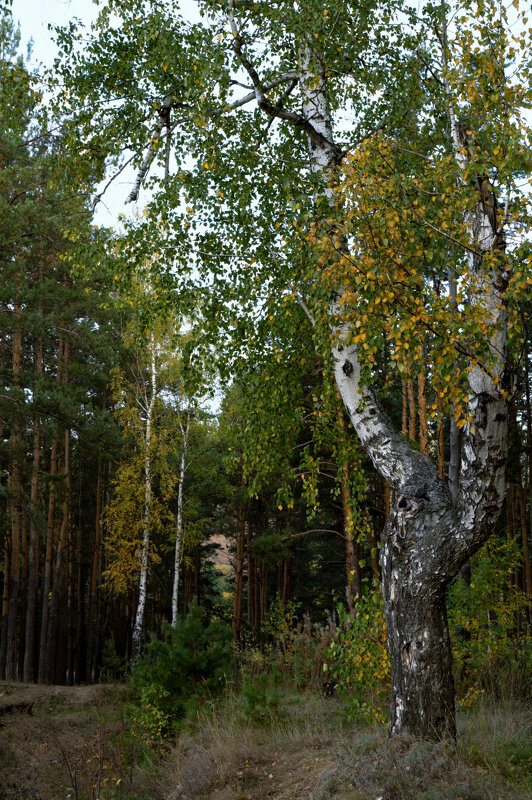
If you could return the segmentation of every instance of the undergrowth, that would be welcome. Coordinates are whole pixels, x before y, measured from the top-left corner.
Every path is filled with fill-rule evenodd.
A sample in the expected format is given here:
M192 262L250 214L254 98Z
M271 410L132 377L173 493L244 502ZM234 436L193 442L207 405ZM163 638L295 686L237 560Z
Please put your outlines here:
M532 788L530 784L532 713L512 705L480 703L458 714L459 742L420 742L408 737L389 739L384 725L346 722L341 698L326 698L309 690L297 693L279 687L279 706L282 712L258 720L247 713L241 696L232 692L217 702L204 706L181 732L160 775L160 788L179 800L224 800L270 798L281 800L361 800L380 797L385 800L532 800Z

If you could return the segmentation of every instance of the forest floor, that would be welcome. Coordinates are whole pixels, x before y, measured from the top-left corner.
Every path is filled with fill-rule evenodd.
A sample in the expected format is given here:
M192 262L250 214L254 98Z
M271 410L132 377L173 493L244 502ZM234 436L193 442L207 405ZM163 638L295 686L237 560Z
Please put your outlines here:
M66 686L44 686L2 681L0 685L0 800L110 800L116 798L151 797L149 775L136 764L134 748L126 739L128 726L123 714L126 689L122 685Z
M176 742L159 748L156 756L133 740L124 712L127 692L124 686L47 687L1 682L0 687L0 800L233 800L469 800L532 800L532 709L506 705L488 705L459 713L459 744L417 742L406 739L389 741L382 727L341 724L341 704L336 699L310 695L284 698L282 713L254 724L244 717L238 699L226 699L217 710L205 710L194 725L181 732Z

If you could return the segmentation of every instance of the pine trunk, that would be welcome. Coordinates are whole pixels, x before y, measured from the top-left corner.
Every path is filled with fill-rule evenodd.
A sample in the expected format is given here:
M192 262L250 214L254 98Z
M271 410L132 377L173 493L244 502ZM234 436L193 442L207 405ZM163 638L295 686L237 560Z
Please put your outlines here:
M87 635L85 672L87 681L94 680L93 672L95 664L95 649L97 622L97 598L99 574L100 570L101 536L102 490L103 461L100 455L98 462L96 493L96 512L94 526L94 545L91 553L89 575L89 595L87 599Z
M60 629L60 622L65 606L67 585L68 553L70 525L70 496L71 484L70 455L71 433L67 427L64 432L63 477L63 486L64 496L61 506L61 520L57 548L55 556L46 645L46 682L50 684L56 682L63 683L65 678L64 674L60 674L56 666L58 651L58 642L64 632L64 627ZM68 361L68 347L65 347L65 363Z
M46 680L46 645L48 632L53 556L53 544L55 524L55 507L56 485L57 455L58 442L54 437L52 444L50 462L50 482L48 500L47 528L44 561L44 570L42 584L42 604L39 646L38 675L38 682L43 684Z
M27 601L23 678L25 682L32 682L34 677L35 643L38 582L38 546L39 490L40 450L40 417L36 416L34 420L32 472L30 496L31 510L29 548L28 588ZM43 356L42 341L38 338L35 343L34 358L34 373L39 376L42 372ZM42 317L42 305L39 310Z
M13 419L10 441L10 478L9 482L11 527L11 551L10 555L11 571L11 580L9 593L7 627L7 643L5 676L7 680L14 680L18 677L17 672L17 622L20 586L22 519L22 499L23 493L21 460L23 455L22 450L23 445L20 421L16 412ZM20 380L22 353L22 332L18 323L13 334L12 368L14 390L20 390ZM15 319L19 318L21 314L21 307L18 303L15 307Z
M247 524L245 520L243 503L238 505L238 513L236 537L236 552L235 581L232 624L234 641L240 644L242 635L242 604L243 584L244 562L246 532Z

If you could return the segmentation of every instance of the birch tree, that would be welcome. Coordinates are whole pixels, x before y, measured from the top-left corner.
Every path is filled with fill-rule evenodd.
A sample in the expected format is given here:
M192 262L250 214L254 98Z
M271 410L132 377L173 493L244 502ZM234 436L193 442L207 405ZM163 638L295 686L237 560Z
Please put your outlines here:
M148 566L148 556L150 541L150 532L152 497L151 457L152 451L152 429L154 409L157 397L157 381L156 358L154 337L152 332L149 347L150 390L139 397L139 402L145 415L144 448L144 507L142 531L142 546L140 556L140 567L138 600L132 637L132 660L134 664L140 653L146 601Z
M387 627L393 674L390 733L439 738L455 736L454 695L445 601L446 585L491 532L503 500L509 365L505 346L507 311L526 287L526 204L520 203L517 180L530 170L525 151L529 135L520 111L530 101L526 59L517 60L521 78L507 77L505 64L529 46L527 39L513 43L502 6L466 2L454 40L445 30L445 9L428 6L421 18L384 2L199 2L202 22L188 24L171 1L157 6L138 0L104 4L83 56L76 48L73 27L58 34L63 55L56 72L67 87L74 135L90 143L98 129L98 147L118 161L127 149L139 172L128 200L134 201L158 163L167 174L164 186L149 205L145 223L133 223L121 247L134 261L156 248L174 268L177 302L201 307L204 323L200 343L206 353L223 354L222 369L247 371L267 348L279 347L288 318L299 304L312 324L311 342L332 370L351 423L375 468L395 490L395 500L382 538L381 559ZM430 340L432 374L463 431L458 491L454 502L436 464L397 431L377 399L374 358L388 339L398 374L417 359L420 332ZM457 299L449 304L446 276L450 260L457 271ZM507 229L514 239L511 250L505 245ZM121 15L120 28L112 20L111 13ZM429 277L438 288L428 292Z
M169 443L161 422L162 403L161 366L161 342L152 330L148 335L148 341L143 349L138 346L128 376L118 369L115 375L115 389L116 415L120 419L129 442L128 450L115 478L114 496L107 513L109 533L106 545L111 562L106 575L108 585L119 593L136 586L137 600L132 635L132 663L136 661L142 648L150 566L158 557L153 535L166 529L170 521L168 503L175 486L175 478L168 464Z
M187 408L184 415L184 420L179 419L179 427L181 435L181 451L178 484L177 512L176 519L176 537L174 555L172 602L172 626L176 625L178 617L179 578L181 562L182 541L183 529L183 515L184 483L187 465L188 445L191 416L191 410Z

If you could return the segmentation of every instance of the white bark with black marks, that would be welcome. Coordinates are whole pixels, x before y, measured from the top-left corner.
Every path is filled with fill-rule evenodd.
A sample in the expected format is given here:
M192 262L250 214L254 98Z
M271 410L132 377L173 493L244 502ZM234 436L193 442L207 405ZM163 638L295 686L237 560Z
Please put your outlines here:
M143 536L140 557L139 593L132 638L132 655L131 664L133 668L141 651L147 591L148 564L150 541L151 510L152 498L151 457L152 433L153 413L157 395L156 382L157 375L154 337L152 333L150 341L150 370L151 392L146 411L144 469L144 478L145 482L144 497Z
M184 481L186 470L186 462L188 447L188 440L190 424L190 410L187 409L185 416L186 421L184 427L181 421L179 422L182 438L182 449L180 463L178 494L178 501L176 525L176 538L174 554L174 573L172 599L172 626L177 625L178 611L179 575L180 569L182 542L183 520L183 497Z

